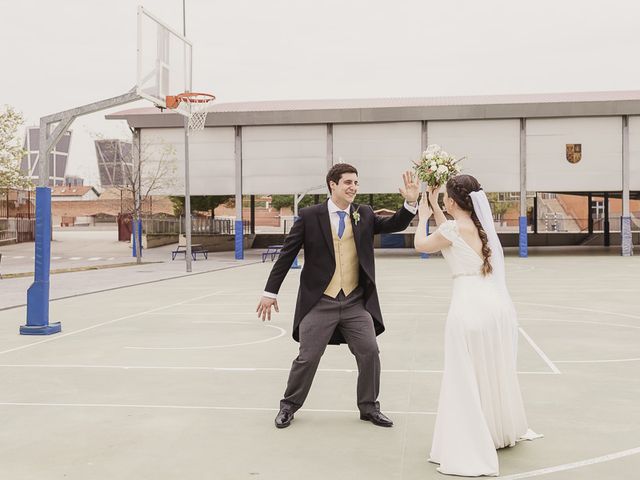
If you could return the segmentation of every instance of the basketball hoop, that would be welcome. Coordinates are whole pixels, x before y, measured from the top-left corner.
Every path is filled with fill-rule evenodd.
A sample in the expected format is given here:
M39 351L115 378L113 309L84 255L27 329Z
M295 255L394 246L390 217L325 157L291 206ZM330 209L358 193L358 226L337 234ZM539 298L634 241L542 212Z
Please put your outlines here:
M214 100L215 96L211 94L194 92L186 92L173 96L166 96L166 107L169 109L178 110L178 112L188 117L188 133L195 131L200 131L204 129L207 114L208 103ZM179 108L181 103L184 103L183 107Z

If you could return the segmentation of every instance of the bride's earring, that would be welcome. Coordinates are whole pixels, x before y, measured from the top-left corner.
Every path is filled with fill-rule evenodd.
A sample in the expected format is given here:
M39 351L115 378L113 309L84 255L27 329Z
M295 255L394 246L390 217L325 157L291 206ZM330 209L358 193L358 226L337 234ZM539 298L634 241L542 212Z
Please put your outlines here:
M451 213L454 207L453 204L454 203L452 199L450 198L448 198L446 203L447 203L446 207L446 211L450 213Z

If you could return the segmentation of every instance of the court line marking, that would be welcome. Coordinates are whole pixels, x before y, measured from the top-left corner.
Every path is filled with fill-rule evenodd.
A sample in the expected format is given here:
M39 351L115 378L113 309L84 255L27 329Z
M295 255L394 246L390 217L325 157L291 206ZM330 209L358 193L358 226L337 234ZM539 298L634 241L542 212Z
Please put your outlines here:
M516 480L534 477L583 467L606 462L634 455L640 453L640 447L617 452L589 459L555 466L521 473L504 476L499 477L503 480Z
M517 328L527 341L540 357L549 367L554 374L561 374L561 372L556 366L548 357L544 352L533 340L526 332L521 326Z
M605 363L622 363L640 361L640 357L636 358L617 359L597 360L562 360L556 361L556 363L571 364L582 364Z
M545 321L550 322L573 323L589 324L598 325L616 327L636 329L640 329L640 326L633 325L612 323L604 322L591 321L587 320L572 320L558 319L542 318L526 317L518 317L522 320L531 321Z
M605 310L594 309L579 307L564 305L526 302L513 300L513 303L517 305L522 305L533 306L571 310L594 313L604 314L640 320L640 316L636 315L618 312L614 312ZM421 294L410 294L396 293L393 295L402 296L407 296L440 299L450 299L450 296L447 297ZM419 304L393 304L385 303L385 305L402 306L424 305L423 303Z
M156 366L136 365L132 366L126 365L101 365L79 364L0 364L0 368L35 368L68 369L105 369L128 370L180 370L234 372L289 372L291 368L277 367L220 367L198 366ZM430 374L441 374L444 370L410 369L383 369L380 373L407 373ZM357 369L342 369L320 368L316 371L326 373L358 373ZM517 374L548 375L553 375L553 372L545 371L518 371Z
M609 326L616 327L636 329L640 329L640 326L621 324L613 324L604 322L600 322L579 320L546 319L536 318L521 318L521 320L530 321L556 322L565 323L571 323L588 324L609 327ZM620 363L640 361L640 357L636 358L613 359L593 360L556 360L555 363L579 364L596 363Z
M40 341L34 342L9 349L0 351L0 355L26 349L38 345L51 342L65 338L97 328L124 320L141 316L150 312L158 311L181 304L192 299L188 299L176 303L144 311L110 320L77 330L67 333L45 339ZM205 296L194 297L193 299L204 298L210 295L203 295Z
M154 347L132 346L126 346L125 349L140 350L160 350L164 351L169 350L205 350L221 348L226 348L243 346L259 344L269 342L278 339L286 334L286 330L280 327L273 325L264 325L264 327L272 328L278 330L280 334L268 338L255 341L238 343L234 344L216 345L191 346L181 347ZM249 322L214 322L220 324L234 324L251 325Z
M520 305L539 306L553 308L559 308L580 311L595 313L605 314L635 319L640 319L640 316L631 314L621 313L602 310L571 306L561 305L546 304L540 303L518 302L513 302Z
M95 403L91 404L79 403L52 403L30 402L0 402L0 406L52 407L69 407L92 408L132 408L155 409L199 410L249 411L260 411L277 412L279 408L255 407L232 407L226 406L172 405L134 404L109 404ZM350 413L358 414L359 410L337 409L320 409L304 408L302 412L329 413ZM436 412L424 411L393 411L385 410L385 412L390 414L411 415L436 415Z

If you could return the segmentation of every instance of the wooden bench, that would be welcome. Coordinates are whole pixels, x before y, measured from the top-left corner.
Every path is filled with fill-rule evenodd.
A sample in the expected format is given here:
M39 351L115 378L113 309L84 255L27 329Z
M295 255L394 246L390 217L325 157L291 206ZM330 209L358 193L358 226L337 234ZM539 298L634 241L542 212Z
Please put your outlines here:
M206 259L208 259L208 253L209 253L207 248L201 244L191 244L191 255L194 261L198 260L197 259L197 255L200 254ZM179 244L176 249L171 252L172 260L174 260L178 254L182 254L186 256L186 245Z
M280 255L283 245L272 245L268 246L266 251L262 253L262 262L264 263L266 260L267 256L271 256L271 261L274 261L275 257Z

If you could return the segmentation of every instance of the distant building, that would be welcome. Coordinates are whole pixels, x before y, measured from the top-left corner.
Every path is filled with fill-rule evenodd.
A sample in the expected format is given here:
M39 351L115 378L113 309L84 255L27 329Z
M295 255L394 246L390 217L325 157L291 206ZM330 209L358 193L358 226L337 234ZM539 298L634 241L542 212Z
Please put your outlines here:
M83 186L84 182L84 178L77 176L65 176L64 183L65 186Z
M75 187L61 186L57 186L52 189L51 195L52 201L78 201L97 200L99 196L98 190L91 186L79 186Z
M103 188L107 188L117 186L124 186L127 182L127 177L126 172L128 168L132 168L132 143L116 139L95 140L96 153L101 185Z
M70 150L71 131L67 131L54 147L52 151L49 155L49 186L64 185L65 174ZM21 164L21 168L22 172L37 184L39 177L39 127L27 127L26 132L24 146L26 153L23 157Z

